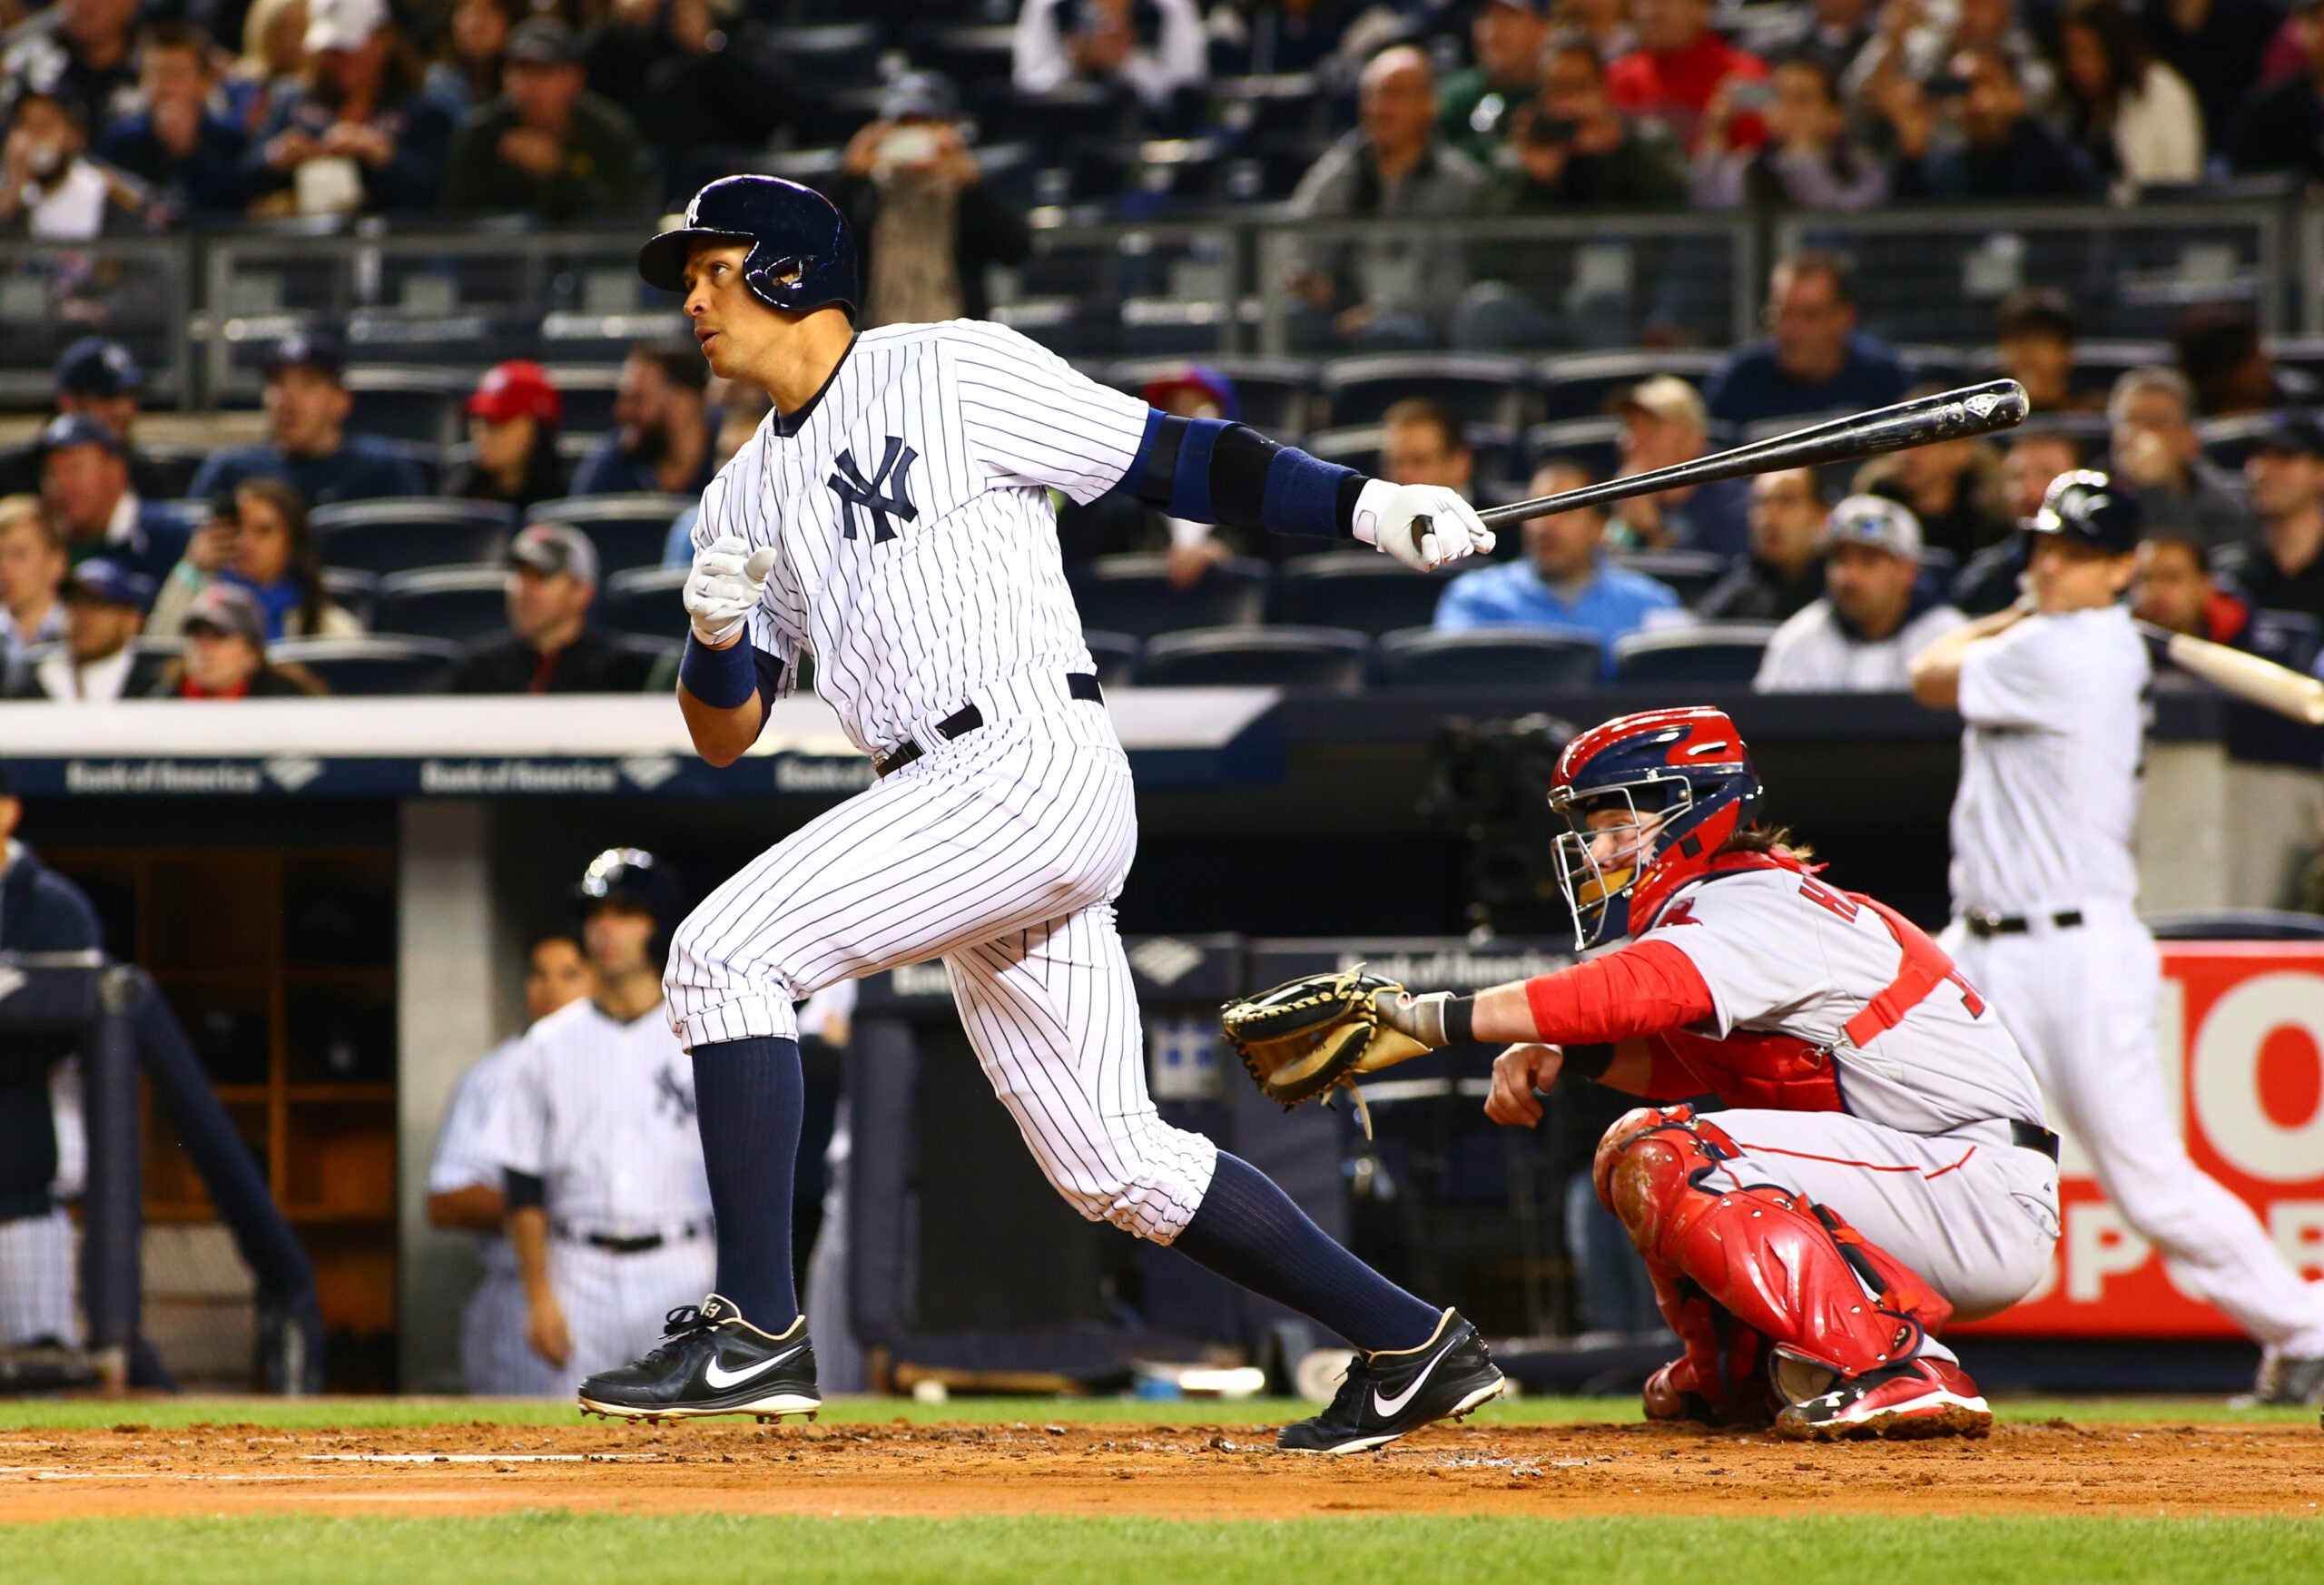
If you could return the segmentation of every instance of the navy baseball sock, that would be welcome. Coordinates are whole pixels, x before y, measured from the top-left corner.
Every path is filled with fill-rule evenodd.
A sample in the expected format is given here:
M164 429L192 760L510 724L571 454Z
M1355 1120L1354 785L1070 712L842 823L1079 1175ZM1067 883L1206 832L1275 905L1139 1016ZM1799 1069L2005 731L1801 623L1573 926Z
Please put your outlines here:
M800 1314L792 1258L794 1167L803 1103L803 1063L795 1039L753 1038L699 1046L692 1051L699 1127L716 1226L716 1290L759 1328L780 1335Z
M1210 1186L1196 1213L1177 1239L1175 1247L1221 1276L1318 1321L1365 1353L1412 1349L1426 1343L1437 1328L1441 1313L1384 1277L1325 1235L1270 1178L1239 1158L1221 1150Z

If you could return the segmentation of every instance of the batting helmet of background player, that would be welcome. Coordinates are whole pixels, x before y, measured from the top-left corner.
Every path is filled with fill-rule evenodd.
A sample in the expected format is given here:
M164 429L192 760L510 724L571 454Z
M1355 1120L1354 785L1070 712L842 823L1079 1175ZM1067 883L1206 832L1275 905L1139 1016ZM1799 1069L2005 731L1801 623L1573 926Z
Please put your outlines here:
M1576 924L1578 950L1630 935L1634 921L1647 921L1677 884L1706 869L1713 854L1733 835L1749 825L1762 791L1746 748L1730 718L1715 707L1687 707L1644 712L1617 718L1577 736L1563 752L1552 777L1549 802L1572 827L1556 839L1561 884ZM1590 816L1610 810L1627 811L1634 837L1629 852L1601 862L1593 842L1602 832L1589 825Z
M826 197L799 183L767 175L735 175L712 182L696 194L684 212L683 227L657 234L641 248L637 261L639 273L651 286L683 296L687 290L684 270L696 242L751 245L743 265L743 281L755 297L775 310L800 314L836 303L854 320L859 304L860 282L856 244L844 216Z
M595 857L571 893L578 919L585 922L596 906L607 901L624 903L644 911L655 920L656 928L650 950L657 965L665 964L673 933L685 912L676 873L648 852L632 848L610 848Z
M2116 489L2106 473L2094 470L2076 470L2058 476L2048 487L2040 510L2026 523L2034 535L2051 535L2109 555L2128 555L2136 551L2143 524L2142 508L2134 496Z

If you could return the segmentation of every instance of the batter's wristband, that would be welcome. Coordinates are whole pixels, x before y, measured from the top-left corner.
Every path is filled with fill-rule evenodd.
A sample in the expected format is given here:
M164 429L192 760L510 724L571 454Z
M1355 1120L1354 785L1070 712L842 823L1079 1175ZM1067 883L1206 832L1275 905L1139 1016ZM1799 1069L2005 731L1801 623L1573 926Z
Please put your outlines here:
M718 709L736 709L747 704L757 688L757 676L747 635L738 636L735 642L722 649L709 647L689 633L679 668L679 679L689 694L704 704Z
M1448 998L1443 1007L1443 1027L1446 1044L1468 1043L1473 1040L1473 1018L1475 1000L1472 997Z
M1593 1081L1601 1079L1610 1066L1615 1051L1614 1046L1609 1043L1564 1046L1561 1071Z

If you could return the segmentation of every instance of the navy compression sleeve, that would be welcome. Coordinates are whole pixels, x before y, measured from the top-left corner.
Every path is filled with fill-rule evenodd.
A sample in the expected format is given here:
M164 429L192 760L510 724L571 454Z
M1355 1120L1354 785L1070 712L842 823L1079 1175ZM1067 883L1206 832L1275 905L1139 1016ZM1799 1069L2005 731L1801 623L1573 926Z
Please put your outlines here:
M1362 474L1275 442L1245 425L1215 419L1186 418L1151 410L1137 454L1114 488L1170 516L1239 528L1260 528L1280 534L1324 537L1352 538L1354 507L1366 478Z

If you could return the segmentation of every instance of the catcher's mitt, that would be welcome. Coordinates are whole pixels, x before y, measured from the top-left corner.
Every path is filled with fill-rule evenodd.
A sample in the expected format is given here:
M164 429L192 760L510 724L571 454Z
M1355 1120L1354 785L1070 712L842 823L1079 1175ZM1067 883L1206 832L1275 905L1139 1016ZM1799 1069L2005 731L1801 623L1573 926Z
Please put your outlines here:
M1264 1093L1287 1108L1344 1086L1354 1090L1355 1078L1419 1056L1431 1048L1384 1023L1374 1004L1379 996L1402 994L1401 984L1364 973L1362 966L1338 974L1315 974L1290 980L1256 996L1226 1003L1221 1009L1221 1029Z

